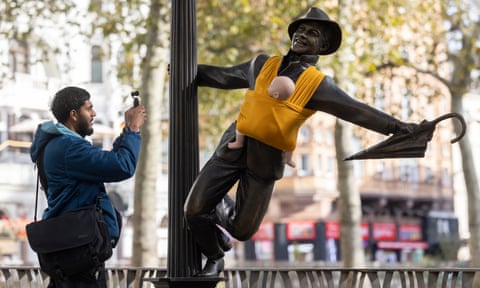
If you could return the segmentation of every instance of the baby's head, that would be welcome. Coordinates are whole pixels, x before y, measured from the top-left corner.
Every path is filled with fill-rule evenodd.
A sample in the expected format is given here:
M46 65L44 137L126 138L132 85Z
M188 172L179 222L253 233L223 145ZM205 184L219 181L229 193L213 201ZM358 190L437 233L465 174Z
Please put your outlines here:
M268 89L268 94L274 98L282 100L287 100L293 93L295 88L295 84L292 79L286 76L276 76L272 81Z

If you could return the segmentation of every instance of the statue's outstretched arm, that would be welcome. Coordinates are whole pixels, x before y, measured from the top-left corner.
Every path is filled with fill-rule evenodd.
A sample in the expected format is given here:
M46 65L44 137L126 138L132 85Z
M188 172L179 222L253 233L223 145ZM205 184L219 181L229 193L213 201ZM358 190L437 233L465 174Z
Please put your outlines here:
M333 115L344 120L368 129L387 135L398 132L411 132L418 124L407 123L403 122L384 112L357 100L347 94L335 84L333 80L329 77L325 77L308 103L307 102L306 108L322 111Z
M197 80L198 85L222 89L238 89L245 88L254 89L256 78L264 64L269 57L267 54L260 54L251 60L240 64L229 67L225 67L202 64L198 65Z
M249 87L248 76L248 70L250 66L250 61L241 64L229 67L225 67L202 64L198 65L197 80L197 84L200 86L204 86L222 89L234 89L247 88Z

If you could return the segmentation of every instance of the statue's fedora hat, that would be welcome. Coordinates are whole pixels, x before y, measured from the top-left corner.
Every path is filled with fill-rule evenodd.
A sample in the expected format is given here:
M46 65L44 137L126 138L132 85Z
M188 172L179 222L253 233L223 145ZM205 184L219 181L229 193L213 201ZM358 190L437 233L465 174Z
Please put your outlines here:
M293 21L288 27L288 32L291 39L296 30L301 23L313 21L319 23L326 28L322 31L326 34L328 41L328 45L323 50L318 53L320 55L326 55L334 53L340 46L342 38L342 33L339 24L334 21L332 21L324 11L320 9L315 7L311 7L305 15Z

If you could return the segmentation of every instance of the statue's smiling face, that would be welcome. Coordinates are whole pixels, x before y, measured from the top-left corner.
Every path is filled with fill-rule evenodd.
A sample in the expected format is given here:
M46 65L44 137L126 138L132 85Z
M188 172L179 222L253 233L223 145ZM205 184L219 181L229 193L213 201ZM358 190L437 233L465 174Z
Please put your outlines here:
M309 22L307 21L300 24L292 36L291 50L297 54L304 55L316 55L328 46L327 38L325 34L324 27L320 25L315 21Z

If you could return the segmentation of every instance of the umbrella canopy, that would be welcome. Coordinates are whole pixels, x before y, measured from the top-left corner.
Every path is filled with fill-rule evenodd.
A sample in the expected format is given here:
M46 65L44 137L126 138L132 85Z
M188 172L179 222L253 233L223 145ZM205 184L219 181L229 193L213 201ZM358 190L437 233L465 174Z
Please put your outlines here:
M350 156L343 160L374 159L397 158L409 158L424 157L428 142L431 140L437 124L441 121L450 118L456 118L462 123L462 131L457 137L451 140L451 144L458 141L465 135L466 129L466 124L464 119L459 113L449 113L439 117L432 121L423 120L411 133L407 133L395 134L385 140L366 149Z

